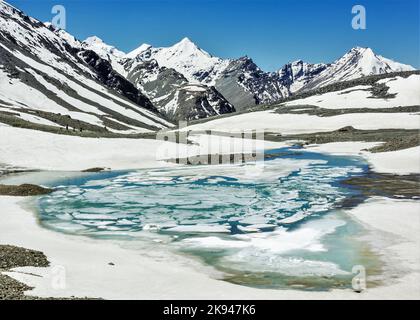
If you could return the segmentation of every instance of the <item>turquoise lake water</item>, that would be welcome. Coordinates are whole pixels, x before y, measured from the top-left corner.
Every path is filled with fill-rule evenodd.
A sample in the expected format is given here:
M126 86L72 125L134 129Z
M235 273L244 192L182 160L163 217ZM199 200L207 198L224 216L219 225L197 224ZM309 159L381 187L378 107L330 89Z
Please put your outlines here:
M325 155L294 148L285 148L269 151L277 157L261 164L179 167L119 172L107 172L90 174L52 182L57 191L38 200L38 209L41 223L46 227L61 232L109 239L153 241L157 246L166 246L181 254L192 256L224 273L224 280L244 285L278 288L293 287L310 290L322 290L334 287L348 287L351 283L351 270L354 265L362 264L373 269L374 263L366 247L355 239L364 231L357 224L349 219L341 210L344 203L362 201L363 197L355 190L341 184L342 180L352 176L365 174L369 167L360 158Z

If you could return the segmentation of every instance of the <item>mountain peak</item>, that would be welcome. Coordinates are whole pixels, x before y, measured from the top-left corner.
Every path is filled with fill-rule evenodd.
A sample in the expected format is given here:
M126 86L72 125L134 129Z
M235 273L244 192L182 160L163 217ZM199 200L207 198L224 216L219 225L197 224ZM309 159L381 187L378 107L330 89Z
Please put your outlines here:
M349 51L363 51L370 48L366 47L356 46L354 47Z
M152 47L150 44L144 43L137 48L128 53L125 57L129 59L133 59L137 57L144 52Z
M296 60L290 63L292 65L303 65L304 63L304 61L300 59L298 60Z
M125 56L125 53L119 50L113 46L109 45L103 41L103 40L96 36L91 36L84 40L82 43L85 48L96 52L101 58L108 60L108 59L110 55L116 58L121 58Z
M16 11L21 13L23 12L19 9L13 6L7 2L3 0L0 0L0 8L7 13L7 12L10 13L10 11Z
M140 45L136 50L137 50L143 51L148 49L153 46L150 45L150 44L144 43Z
M405 71L412 71L416 69L409 65L403 64L387 58L375 53L370 47L353 47L342 59L350 56L357 55L357 60L358 58L360 64L370 67L374 69L372 74Z
M334 62L320 74L316 83L318 87L341 81L347 81L359 78L365 76L382 74L403 71L411 71L415 69L411 66L402 64L374 53L372 49L368 47L354 47L343 56Z
M382 57L374 53L374 52L371 48L367 47L355 47L350 50L342 57L336 62L339 62L344 63L347 61L350 63L362 62L366 65L364 66L370 67L370 65L374 64L378 61L382 61Z
M377 56L376 55L373 50L369 47L365 47L355 46L357 47L353 47L347 54L352 55L356 54L358 55L375 56Z
M188 44L194 44L188 37L184 37L179 43Z
M83 41L85 43L89 45L94 44L104 44L103 40L96 36L92 36L90 37L89 37Z
M173 50L178 51L188 52L191 53L196 51L200 51L207 54L208 53L202 50L193 42L187 37L184 37L183 39L171 47Z

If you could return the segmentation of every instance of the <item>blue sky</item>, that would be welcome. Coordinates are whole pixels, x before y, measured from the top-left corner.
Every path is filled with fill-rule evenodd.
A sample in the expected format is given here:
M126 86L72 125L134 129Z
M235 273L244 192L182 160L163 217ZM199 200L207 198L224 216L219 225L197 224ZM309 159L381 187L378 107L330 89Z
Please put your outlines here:
M226 58L233 58L248 55L264 70L276 70L289 61L300 59L310 62L330 62L336 59L355 46L370 46L377 54L420 68L419 43L420 39L419 0L212 0L33 0L8 0L8 2L42 21L52 20L51 7L56 4L64 5L67 11L67 31L81 39L95 35L127 52L146 42L155 46L169 46L187 36L199 46L214 55ZM367 11L367 29L355 31L351 26L352 15L351 10L354 4L363 4Z

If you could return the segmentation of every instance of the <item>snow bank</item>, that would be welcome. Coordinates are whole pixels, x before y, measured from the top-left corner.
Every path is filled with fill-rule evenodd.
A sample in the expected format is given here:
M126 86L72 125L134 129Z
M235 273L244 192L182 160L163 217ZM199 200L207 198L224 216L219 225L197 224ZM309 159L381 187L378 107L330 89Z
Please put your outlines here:
M190 126L183 130L214 130L231 132L254 129L277 132L284 134L298 134L316 132L324 132L336 130L346 126L352 126L357 129L370 130L391 128L400 129L419 129L420 115L416 114L402 113L362 113L346 114L328 117L321 117L305 114L279 114L272 111L259 111L222 118Z
M307 98L295 100L285 103L286 106L303 105L312 105L324 108L332 109L355 108L389 108L401 106L407 106L420 105L420 95L419 91L420 85L420 75L412 75L406 78L399 77L381 80L377 83L383 83L391 89L387 90L389 94L397 94L395 98L383 99L372 98L372 92L369 90L370 86L359 86L339 91L331 92L319 95L315 95Z
M401 174L405 174L416 173L420 174L420 147L416 147L392 152L374 153L367 154L368 161L372 164L374 171L379 172Z
M157 150L160 142L148 139L120 139L86 138L53 134L31 130L8 127L0 127L0 163L12 164L20 167L33 168L45 170L82 170L94 167L108 167L114 169L121 169L138 168L158 165L156 158Z
M381 144L382 143L352 142L337 142L335 143L331 143L319 145L311 145L307 147L310 151L342 155L360 155L366 158L375 172L395 174L405 174L420 173L420 147L416 147L407 149L389 152L371 153L363 150L372 148Z
M127 139L89 138L61 135L26 129L0 126L0 163L29 168L45 170L61 170L65 171L82 170L94 167L106 167L114 170L123 169L133 169L168 166L168 162L162 162L163 159L172 159L178 157L184 158L195 155L206 155L212 153L224 154L237 153L249 153L267 148L277 148L285 146L285 143L262 142L257 143L252 140L216 136L198 135L191 138L197 143L193 145L171 143L153 139Z

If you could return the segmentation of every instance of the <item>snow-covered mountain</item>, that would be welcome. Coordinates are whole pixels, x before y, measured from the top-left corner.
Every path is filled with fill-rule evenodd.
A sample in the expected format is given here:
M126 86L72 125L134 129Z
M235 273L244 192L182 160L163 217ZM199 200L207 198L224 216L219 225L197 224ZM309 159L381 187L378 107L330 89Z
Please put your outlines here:
M154 60L162 67L171 68L182 74L190 83L199 83L203 85L212 85L231 103L235 106L236 110L242 110L255 105L274 102L282 98L287 97L296 92L316 88L337 82L350 80L365 76L393 72L414 70L413 67L395 62L391 60L375 54L370 48L354 48L335 62L328 64L321 63L317 64L311 64L300 60L284 65L278 72L266 72L262 70L248 57L242 57L238 59L222 59L213 56L201 49L188 38L184 38L179 43L167 48L162 47L156 48L145 43L125 56L125 62L134 60L138 63Z
M183 130L192 131L214 130L232 132L239 132L252 129L272 132L277 137L290 135L286 139L299 140L299 135L305 134L308 136L300 138L311 140L322 132L346 132L354 130L379 130L388 129L413 130L408 134L413 140L418 141L420 98L418 89L420 85L420 71L379 75L324 87L318 90L304 92L277 104L273 104L270 108L235 114L193 124ZM397 145L404 145L404 135L392 137L398 141ZM367 135L358 135L357 139L369 139ZM373 139L379 139L382 134L386 136L386 132L381 132ZM345 150L345 146L340 146L340 150ZM269 140L271 134L267 134ZM417 167L419 162L415 161Z
M235 112L234 108L214 87L200 84L195 82L190 82L180 73L173 68L160 67L156 60L143 61L127 60L124 65L127 71L126 75L127 79L137 86L141 91L146 93L158 110L167 117L174 120L190 120L204 118L221 114Z
M215 81L215 87L234 105L237 110L243 110L253 106L279 100L285 96L289 96L289 91L283 84L281 80L277 74L273 72L263 72L249 57L243 57L235 60L231 60L227 67Z
M126 54L124 52L120 51L115 47L114 46L108 45L102 41L103 40L95 36L93 36L86 39L82 42L83 47L86 49L91 50L97 52L99 56L103 59L109 59L109 55L117 59L125 57Z
M145 43L123 57L112 56L109 60L118 61L118 66L114 67L140 90L145 93L161 113L171 120L189 120L209 117L221 114L235 112L234 106L226 100L224 96L213 86L217 70L224 70L220 65L226 62L221 59L212 57L206 52L199 48L187 38L185 38L170 48L155 48ZM91 48L96 51L104 52L103 48Z
M64 123L63 115L97 126L129 131L154 129L169 126L168 122L160 118L159 113L172 120L185 120L196 119L243 110L256 105L274 102L298 92L322 87L326 85L370 75L415 70L410 66L398 63L378 55L369 48L354 48L337 60L328 64L311 64L299 60L285 65L277 72L266 72L259 68L251 58L225 59L214 57L186 38L170 47L154 47L146 43L127 54L94 36L81 42L64 30L57 30L50 24L41 22L28 16L4 2L0 2L1 7L0 26L0 74L2 78L0 89L0 111L18 114L21 118L26 117L22 108L45 111L50 119L61 118L60 123Z
M305 89L309 89L318 88L330 84L343 81L353 80L364 76L382 74L404 71L411 71L416 70L411 66L399 63L383 57L374 53L371 48L365 48L357 47L352 49L342 57L331 64L324 66L325 68L303 87Z
M212 56L208 53L200 48L188 38L185 38L171 47L164 48L166 47L155 48L146 44L141 45L140 47L127 54L127 58L134 58L140 61L145 61L156 60L160 66L173 69L182 74L190 82L196 82L209 85L213 85L214 81L229 64L229 60L226 60Z
M21 11L4 2L0 2L0 120L8 124L41 129L49 131L68 130L101 133L106 134L110 132L120 133L145 132L171 126L171 124L159 116L156 109L147 97L138 90L134 85L113 69L109 61L102 59L93 51L83 48L78 41L65 32L54 28L26 15Z
M237 110L242 110L254 105L274 102L298 92L318 88L333 83L351 80L365 76L395 72L416 70L413 67L395 62L391 60L375 54L370 48L354 48L338 60L330 64L311 64L299 60L285 65L277 72L264 72L248 57L231 60L225 69L221 71L214 81L217 89L234 105Z
M319 76L319 74L325 70L329 66L325 64L310 64L299 60L294 62L289 63L282 67L278 72L282 85L288 88L289 94L296 92L302 89Z
M144 43L138 48L126 55L126 59L119 61L124 65L126 70L130 69L145 62L155 61L161 67L169 68L174 70L180 74L191 84L200 84L206 86L214 86L212 91L216 90L219 92L218 96L224 97L218 104L227 105L223 100L227 99L235 108L224 108L221 110L242 110L257 104L266 103L280 99L289 93L287 89L283 87L279 78L275 72L267 73L263 71L248 57L244 57L237 59L223 59L211 56L209 53L201 49L188 38L184 38L179 42L172 46L167 48L163 47L156 48ZM144 92L148 92L147 88Z
M98 54L100 58L108 61L112 65L113 69L122 74L124 73L123 69L121 65L120 61L125 58L126 54L115 47L111 45L106 44L103 40L95 36L91 36L93 37L89 37L79 44L84 49L93 51Z

